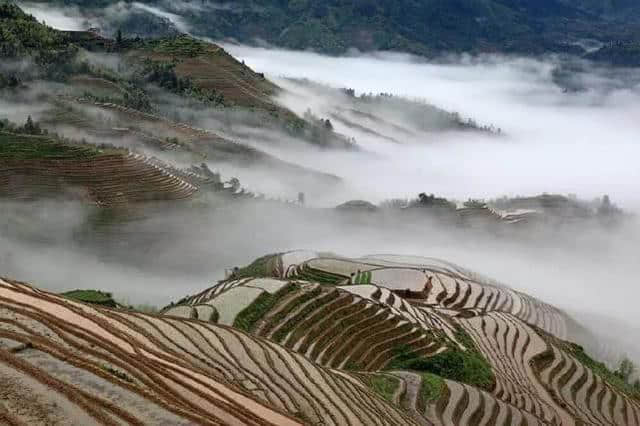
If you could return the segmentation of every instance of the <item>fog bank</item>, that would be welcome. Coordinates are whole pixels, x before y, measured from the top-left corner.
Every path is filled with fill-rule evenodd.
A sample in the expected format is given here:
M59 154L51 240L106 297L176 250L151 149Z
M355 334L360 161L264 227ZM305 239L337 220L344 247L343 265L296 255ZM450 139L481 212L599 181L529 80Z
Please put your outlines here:
M607 194L627 207L640 208L640 194L636 189L640 174L636 161L640 156L640 145L637 140L640 124L635 118L640 112L640 91L635 83L629 86L612 80L624 80L635 72L607 77L596 73L580 76L590 87L584 92L566 93L553 80L553 70L559 63L559 59L540 60L491 56L476 58L460 58L452 64L429 64L407 55L393 54L363 55L348 57L330 57L309 53L225 45L228 50L259 72L264 72L281 83L280 77L306 78L332 86L353 88L358 93L386 93L418 99L502 129L505 137L493 138L456 132L436 135L425 143L400 146L375 144L362 135L357 138L358 143L382 154L378 160L366 161L342 159L329 155L319 161L330 167L326 171L351 178L361 194L369 193L374 200L399 192L412 194L425 190L456 198L542 193L576 193L586 198ZM317 100L282 97L284 104L298 112L314 104ZM299 153L294 157L304 164L319 163L315 152L312 158Z

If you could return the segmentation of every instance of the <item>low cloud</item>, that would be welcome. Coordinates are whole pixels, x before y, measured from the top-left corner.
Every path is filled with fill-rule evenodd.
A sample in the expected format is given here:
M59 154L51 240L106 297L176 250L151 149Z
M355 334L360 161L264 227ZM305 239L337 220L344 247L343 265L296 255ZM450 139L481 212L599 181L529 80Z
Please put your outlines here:
M558 59L541 60L492 56L476 58L458 58L457 62L439 64L425 63L408 55L384 54L349 57L326 57L319 54L227 45L227 49L257 71L266 73L276 80L281 77L306 78L332 86L353 88L358 93L388 93L426 101L442 108L502 129L505 135L500 138L466 132L436 134L420 143L386 144L375 138L359 135L356 140L363 147L379 154L376 160L362 161L357 157L327 155L323 156L296 154L295 158L302 164L320 163L327 166L327 171L346 177L357 187L359 193L377 201L392 194L414 194L423 190L457 198L542 193L576 193L588 199L607 194L627 207L640 208L640 194L634 189L640 173L637 163L640 151L636 136L640 130L640 123L633 118L640 110L640 92L636 83L625 83L626 75L582 72L581 77L590 86L583 92L567 93L553 81L553 70L561 64ZM281 97L282 103L298 111L332 99ZM399 134L395 138L406 141L406 136Z
M82 13L80 8L71 6L62 8L42 3L28 2L18 2L17 4L27 13L32 15L41 22L47 23L47 25L57 29L69 31L76 31L85 30L91 26L89 21Z

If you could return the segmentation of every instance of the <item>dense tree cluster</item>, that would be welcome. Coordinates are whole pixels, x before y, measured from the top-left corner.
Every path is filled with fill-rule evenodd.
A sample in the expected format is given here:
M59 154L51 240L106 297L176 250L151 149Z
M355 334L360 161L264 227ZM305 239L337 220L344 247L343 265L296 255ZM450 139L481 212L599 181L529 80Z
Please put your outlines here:
M47 51L56 50L64 50L66 46L64 34L39 23L35 18L30 15L25 14L22 10L12 3L0 3L0 57L13 58L23 55L30 54L37 55Z
M31 118L29 115L26 121L23 125L18 125L6 119L0 120L0 131L7 131L13 133L33 135L44 135L48 134L47 129L42 129L40 125Z
M216 38L230 37L247 43L259 39L290 48L301 49L313 49L330 53L343 53L353 47L363 50L399 50L432 56L443 51L496 51L528 53L542 53L547 51L584 53L580 48L566 41L572 39L595 38L633 37L633 29L639 26L627 17L629 9L640 10L639 6L627 0L613 2L599 2L592 0L545 0L533 1L499 0L269 0L239 0L234 2L234 7L222 9L214 6L214 1L202 0L202 6L198 13L179 11L196 34ZM612 13L617 14L618 21L609 18ZM620 22L627 24L621 31ZM603 7L604 3L612 6Z
M153 83L174 93L194 97L208 104L217 105L224 105L224 95L213 90L209 89L203 89L195 85L190 78L178 76L175 70L176 66L176 62L164 62L154 61L147 59L141 72L141 79L148 83Z

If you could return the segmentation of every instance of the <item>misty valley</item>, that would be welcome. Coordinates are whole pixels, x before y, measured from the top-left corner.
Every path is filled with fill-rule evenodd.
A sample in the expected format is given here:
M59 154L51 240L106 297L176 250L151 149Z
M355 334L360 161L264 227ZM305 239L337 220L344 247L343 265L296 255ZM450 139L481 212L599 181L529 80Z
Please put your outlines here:
M513 1L399 2L394 8L377 0L335 2L99 1L0 1L0 424L5 425L633 425L640 426L640 289L638 282L640 147L640 79L633 42L636 6L623 1L601 8L588 1L549 0L538 6ZM596 34L621 37L618 43L607 43Z

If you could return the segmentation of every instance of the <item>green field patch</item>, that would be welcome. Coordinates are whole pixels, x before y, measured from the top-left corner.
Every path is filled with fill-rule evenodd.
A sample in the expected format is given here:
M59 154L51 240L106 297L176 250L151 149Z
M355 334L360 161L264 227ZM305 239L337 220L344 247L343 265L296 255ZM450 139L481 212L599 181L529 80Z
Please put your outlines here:
M393 398L397 390L400 385L400 379L385 375L372 375L365 378L365 383L377 394L389 402L393 404Z
M252 331L256 323L261 319L276 305L278 301L292 291L299 289L299 286L290 283L285 286L275 293L271 294L265 291L259 296L248 306L239 313L236 317L233 324L234 327L248 332ZM213 322L217 322L218 318L217 316Z
M273 338L276 342L281 342L300 322L305 320L310 314L325 305L335 300L340 295L335 291L313 301L304 307L301 311L291 318L281 327L274 333Z
M437 401L441 396L446 385L444 380L442 377L429 373L424 373L424 372L420 374L422 378L420 389L419 397L424 401L425 406L429 404Z
M280 254L271 254L263 256L257 259L249 265L235 270L233 272L232 278L237 279L255 277L275 277L275 270Z
M318 296L322 293L322 289L319 287L311 291L300 292L294 299L290 301L279 311L271 317L262 332L265 335L282 321L294 310L301 305Z
M118 305L113 298L111 293L94 290L75 290L62 293L61 294L63 297L80 302L85 303L93 304L110 307L117 307Z
M344 281L346 277L315 269L305 264L301 269L298 274L298 278L307 281L330 285L337 285Z
M182 35L177 37L149 41L147 45L153 52L175 55L193 57L206 53L210 45L204 42L185 35Z
M16 160L47 159L63 159L68 158L79 159L94 158L102 153L95 147L88 145L68 143L51 139L47 137L26 135L2 132L0 130L0 158L6 158Z
M354 284L358 285L362 285L371 284L371 279L372 275L371 271L365 271L363 272L358 272L355 277L354 282Z
M466 350L452 345L445 351L429 357L421 357L412 352L412 347L407 345L401 345L396 348L396 356L386 368L397 370L409 370L432 373L441 377L478 387L491 392L495 385L495 377L491 366L484 356L476 347L471 337L463 329L458 329L455 334L456 339L465 346Z

